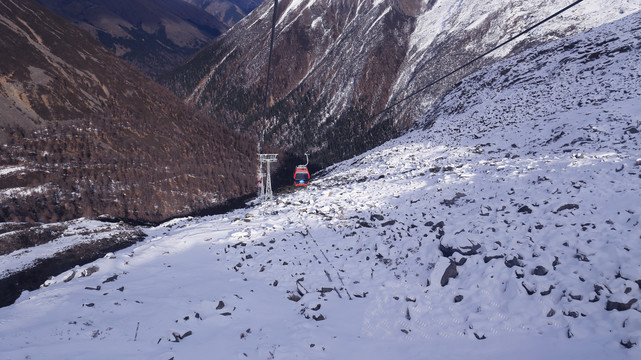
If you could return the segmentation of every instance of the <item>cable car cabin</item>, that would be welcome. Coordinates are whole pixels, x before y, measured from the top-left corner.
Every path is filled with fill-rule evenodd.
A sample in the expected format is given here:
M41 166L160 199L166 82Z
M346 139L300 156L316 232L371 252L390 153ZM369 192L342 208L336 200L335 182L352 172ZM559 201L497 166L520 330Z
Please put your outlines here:
M307 186L309 183L310 179L310 175L308 170L306 166L304 165L299 165L296 169L294 175L294 181L296 186Z

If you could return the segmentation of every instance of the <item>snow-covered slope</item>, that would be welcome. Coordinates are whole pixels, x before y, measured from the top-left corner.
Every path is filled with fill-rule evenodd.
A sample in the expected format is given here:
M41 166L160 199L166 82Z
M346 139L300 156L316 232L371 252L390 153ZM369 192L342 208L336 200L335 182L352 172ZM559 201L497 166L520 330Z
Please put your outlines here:
M641 357L641 223L641 13L612 24L523 53L463 80L424 121L426 125L352 160L335 165L305 190L279 196L271 215L260 205L215 217L179 219L147 231L150 237L144 243L56 277L45 288L25 294L12 306L0 309L0 353L3 358L101 358L342 359L386 359L401 356L405 359L538 359L542 358L633 359ZM88 268L90 276L70 278Z

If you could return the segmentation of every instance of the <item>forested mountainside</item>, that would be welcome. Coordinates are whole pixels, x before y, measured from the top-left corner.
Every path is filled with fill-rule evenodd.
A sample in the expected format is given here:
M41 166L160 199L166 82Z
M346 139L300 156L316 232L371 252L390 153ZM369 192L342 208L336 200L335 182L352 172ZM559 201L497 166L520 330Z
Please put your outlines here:
M180 64L213 39L226 31L230 27L211 14L182 0L35 0L49 9L90 33L118 56L132 64L148 75L154 78Z
M261 4L264 0L182 0L188 3L192 4L203 9L214 16L226 25L230 27L239 21Z
M31 0L7 0L0 3L0 87L0 137L2 149L0 156L0 221L53 221L104 215L108 217L144 221L158 221L211 208L254 191L255 143L187 106L177 97L114 55L88 34Z
M452 76L379 116L379 112L571 3L548 0L534 2L509 0L463 2L459 0L369 0L347 1L313 0L288 0L279 2L274 44L272 79L265 141L283 152L297 156L309 151L312 167L322 167L360 153L403 132L466 74L522 50L618 19L641 8L639 0L610 3L584 1L567 12ZM234 128L256 134L261 129L273 7L274 1L265 1L260 7L177 69L160 80L177 95Z

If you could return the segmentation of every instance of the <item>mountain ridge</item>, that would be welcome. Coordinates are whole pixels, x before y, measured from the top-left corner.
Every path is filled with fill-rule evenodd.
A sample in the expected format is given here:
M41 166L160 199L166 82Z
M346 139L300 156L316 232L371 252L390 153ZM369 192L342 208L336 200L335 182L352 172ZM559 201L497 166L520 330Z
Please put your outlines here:
M210 14L182 0L90 0L86 1L38 0L39 3L83 29L89 32L109 49L150 76L155 78L179 64L210 41L226 31L229 27Z
M182 0L201 8L214 16L228 26L231 27L239 21L258 6L264 0L186 0Z
M291 155L308 152L319 168L366 150L403 132L463 76L511 53L516 53L531 46L562 37L616 18L641 8L639 2L626 2L615 9L599 4L573 8L564 18L540 27L529 37L517 41L427 90L428 96L412 99L377 117L373 115L502 41L506 34L514 34L562 7L550 1L535 5L527 2L509 3L471 3L463 5L458 1L378 1L338 2L319 0L310 2L295 1L281 2L279 6L273 62L273 75L266 134L267 143ZM182 65L160 80L177 95L236 129L259 133L263 123L262 115L272 4L267 0L253 13Z

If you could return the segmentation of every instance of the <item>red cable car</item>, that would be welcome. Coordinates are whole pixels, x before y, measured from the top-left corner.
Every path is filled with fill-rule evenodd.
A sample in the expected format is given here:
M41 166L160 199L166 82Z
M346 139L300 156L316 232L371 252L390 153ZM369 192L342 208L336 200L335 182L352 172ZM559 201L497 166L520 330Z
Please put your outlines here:
M293 178L294 178L294 184L297 186L306 186L309 184L310 178L310 174L307 168L308 161L308 157L306 153L305 155L307 159L307 163L304 165L298 165L296 169L295 170Z
M306 166L304 165L299 165L296 169L294 175L295 186L307 186L309 183L310 179L310 175L308 170Z

